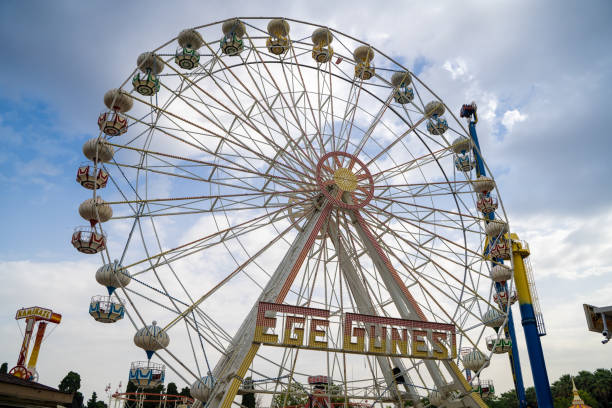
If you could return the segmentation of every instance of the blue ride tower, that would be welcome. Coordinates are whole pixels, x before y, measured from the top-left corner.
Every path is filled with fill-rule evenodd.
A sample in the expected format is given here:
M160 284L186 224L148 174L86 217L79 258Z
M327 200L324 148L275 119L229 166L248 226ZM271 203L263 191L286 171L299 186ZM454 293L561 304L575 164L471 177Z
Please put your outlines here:
M510 339L512 343L512 347L508 354L512 371L513 379L519 403L519 408L526 408L527 404L526 397L517 345L512 311L510 306L508 309L508 322L504 329L506 338ZM470 104L465 104L461 109L460 116L466 118L468 122L470 136L472 140L472 149L474 154L476 175L477 177L486 176L486 172L477 135L475 126L478 121L476 104L473 102ZM511 302L511 296L508 292L507 284L505 283L494 283L498 297L501 298L505 292L508 303ZM493 220L495 218L494 211L489 213L483 213L486 218ZM503 263L503 260L496 260L496 262L492 262L492 266L497 263Z

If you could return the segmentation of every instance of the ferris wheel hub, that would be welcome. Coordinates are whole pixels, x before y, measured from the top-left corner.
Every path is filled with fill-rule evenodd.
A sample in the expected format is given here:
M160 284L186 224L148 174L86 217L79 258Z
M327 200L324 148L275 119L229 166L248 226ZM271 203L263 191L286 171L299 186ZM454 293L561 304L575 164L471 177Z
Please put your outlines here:
M365 164L354 155L345 152L337 151L333 151L325 154L319 161L317 166L316 177L317 183L323 195L327 198L337 207L345 209L358 209L364 207L372 199L374 190L374 182L371 174Z
M357 178L355 174L351 170L347 168L342 167L337 169L334 173L333 178L336 185L342 190L346 192L352 192L356 190L357 186Z

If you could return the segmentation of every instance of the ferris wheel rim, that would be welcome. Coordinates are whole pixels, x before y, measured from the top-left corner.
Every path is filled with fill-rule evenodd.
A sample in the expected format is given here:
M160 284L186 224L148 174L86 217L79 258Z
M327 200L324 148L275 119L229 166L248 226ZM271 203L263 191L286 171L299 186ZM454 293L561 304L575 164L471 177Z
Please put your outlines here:
M369 174L369 176L371 183L370 183L372 187L372 192L367 202L357 208L360 208L366 206L372 198L374 186L374 181L371 174ZM140 231L141 238L142 238L144 242L144 238L141 225L140 223L140 219L136 218L134 222L135 222L136 225L136 219L138 219L138 224ZM375 50L376 50L377 53L384 56L392 61L394 61L388 57L380 51L373 47L371 48ZM167 43L157 48L156 50L158 50L174 41L174 38ZM196 27L199 28L210 26L217 24L221 24L222 20L221 22L213 23L204 26ZM434 158L435 161L438 162L438 158L430 151L430 153ZM332 29L332 31L339 34L344 35L344 34L338 31ZM363 44L366 44L358 40L353 38L349 36L346 37L348 37ZM433 91L429 90L425 84L421 83L421 84L433 94ZM301 21L297 20L287 19L285 20L299 22ZM446 176L445 171L444 171L441 166L440 169L445 176ZM420 81L417 76L413 75L413 76L416 80L420 82ZM461 125L461 127L463 127L459 121L458 121L455 116L455 121ZM151 221L151 224L154 225L153 219L154 218L150 217ZM420 141L426 146L428 145L422 140ZM159 250L162 251L161 244L159 244ZM168 101L168 105L166 106L170 106L172 102ZM419 139L421 139L421 135L416 134ZM304 23L307 24L317 26L316 24ZM500 203L502 207L502 211L503 209L503 204L501 204L501 200L500 198ZM223 210L225 215L226 213L227 215L227 210ZM439 97L438 100L444 103ZM454 117L454 114L449 110L450 111L452 116ZM318 187L322 187L320 182ZM143 204L148 206L148 202ZM258 19L265 19L262 17L260 18L255 18ZM325 154L334 153L335 152L328 152L328 153ZM345 207L345 209L350 209L352 208ZM156 236L159 240L159 238L156 232ZM163 286L164 285L160 282L162 281L158 282ZM232 19L227 19L229 20L223 20L223 21L227 21ZM175 98L179 98L178 94ZM95 188L94 190L94 198L95 196ZM322 191L324 195L325 195L325 191ZM459 204L457 204L458 210L459 208ZM448 183L447 184L451 182L447 179ZM355 158L357 160L359 160L356 156ZM360 161L359 161L362 165L364 164ZM127 80L123 83L126 84ZM142 156L143 159L146 156ZM463 217L461 217L461 220L463 220ZM306 67L313 68L309 66L308 66ZM344 153L348 155L350 154L346 153ZM466 270L465 274L466 272L467 274L467 268ZM110 256L107 257L110 259ZM402 65L396 64L400 66ZM228 69L230 68L226 68L224 69ZM348 140L347 138L347 142L348 144ZM211 187L212 189L212 185L211 183ZM127 251L127 247L126 245L126 249ZM237 65L240 66L240 64ZM322 158L320 159L323 160ZM365 164L364 167L365 169ZM214 217L214 212L213 215ZM465 230L464 233L465 235ZM436 97L437 98L437 94Z

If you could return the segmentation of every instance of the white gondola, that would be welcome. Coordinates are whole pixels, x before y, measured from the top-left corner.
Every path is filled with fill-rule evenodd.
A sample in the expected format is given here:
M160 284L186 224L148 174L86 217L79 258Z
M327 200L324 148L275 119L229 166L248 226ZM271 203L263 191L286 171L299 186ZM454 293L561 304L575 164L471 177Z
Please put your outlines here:
M116 288L124 287L128 286L131 281L131 277L127 269L123 268L121 264L120 265L117 259L112 263L108 263L103 265L96 271L95 278L97 282L107 288L109 295L113 293Z
M487 195L483 194L479 194L479 197L476 203L477 209L484 214L489 214L496 211L498 207L498 201L496 196L489 194Z
M143 388L145 389L158 387L159 385L163 385L165 378L165 367L163 364L153 363L149 361L137 361L131 363L129 374L129 381L139 388Z
M130 95L119 89L112 89L104 94L104 103L109 110L101 113L98 118L98 127L103 133L109 136L118 136L127 132L128 126L127 117L123 114L131 109L133 105L133 100Z
M509 300L511 305L517 301L517 296L516 291L512 291L509 295L506 290L502 290L493 295L493 299L496 304L503 310L507 309L508 304Z
M492 380L480 380L479 384L476 389L483 398L487 398L492 396L495 392L493 382Z
M83 153L87 158L95 163L107 163L111 161L114 155L114 150L112 146L110 146L106 140L102 138L92 138L85 142L82 148Z
M495 282L503 282L507 281L511 279L513 274L513 270L505 265L500 264L496 265L491 269L490 274L491 279Z
M151 96L157 93L160 88L160 82L158 76L162 71L165 63L156 55L150 52L146 52L139 55L137 59L137 67L141 72L138 73L133 77L132 82L135 90L140 94L144 96Z
M483 316L483 321L485 325L492 328L497 329L503 325L506 318L507 317L496 309L490 308Z
M175 63L184 69L191 70L198 66L200 56L197 50L203 45L204 41L200 34L194 29L187 29L180 32L177 38L180 47L176 50L175 57Z
M465 154L460 153L455 155L455 159L454 161L455 167L458 171L465 172L469 172L475 168L475 164L472 159L470 154L464 153Z
M101 167L96 168L93 165L86 163L80 165L78 169L77 168L76 180L79 184L85 188L90 190L99 189L106 187L109 177L108 172Z
M210 372L208 375L196 381L191 385L190 390L190 395L194 398L202 402L202 403L206 403L210 395L211 390L214 385L214 380Z
M489 254L491 258L498 259L509 260L511 257L511 242L506 238L502 236L492 240L489 247Z
M501 354L509 352L512 348L512 340L504 338L498 338L495 336L490 336L486 338L487 349L492 352L496 354Z
M267 29L270 36L266 41L266 45L268 49L272 54L279 55L286 53L289 48L289 41L288 36L290 29L290 27L287 21L283 19L272 19L268 24Z
M489 177L485 176L481 176L472 181L473 188L476 193L482 194L486 194L492 191L495 187L495 181Z
M314 45L312 52L312 57L316 62L321 63L325 63L330 61L334 53L333 49L330 45L333 40L333 35L329 29L325 28L319 28L314 30L312 34L311 39Z
M113 214L111 206L104 201L99 195L94 198L87 199L81 203L78 209L80 216L91 223L89 224L93 227L99 222L105 222L111 219Z
M98 120L98 126L101 131L105 134L109 136L118 136L126 133L128 128L128 124L127 117L118 112L112 111L104 111L99 115Z
M167 333L153 321L152 325L146 326L138 330L134 336L134 341L135 345L145 350L149 359L153 356L154 352L168 346L170 341L170 339Z
M485 232L488 237L492 238L496 238L508 232L508 227L507 223L502 220L493 219L488 221L485 227Z
M439 136L444 134L448 128L448 122L443 116L433 115L428 119L427 124L427 129L430 134Z
M79 252L87 254L94 254L106 249L106 236L104 233L100 232L89 226L80 226L76 227L72 235L71 243Z
M482 352L481 353L478 349L474 349L464 355L462 359L463 364L466 369L476 372L480 371L483 368L489 366L489 361Z
M414 93L413 89L409 86L411 83L411 76L409 72L405 71L406 72L395 72L391 77L391 83L395 88L393 95L395 101L400 104L407 104L413 101L414 97Z
M375 72L375 68L371 63L374 57L374 50L369 46L364 45L356 48L353 53L356 65L355 66L355 77L361 79L365 81L370 79L374 76Z
M104 323L114 323L120 320L124 317L125 311L123 304L115 298L108 296L95 296L91 298L89 309L89 313L96 321Z
M222 29L224 36L220 42L221 48L223 53L229 56L237 56L244 50L244 46L242 38L245 34L246 30L244 23L237 19L234 19L223 22Z

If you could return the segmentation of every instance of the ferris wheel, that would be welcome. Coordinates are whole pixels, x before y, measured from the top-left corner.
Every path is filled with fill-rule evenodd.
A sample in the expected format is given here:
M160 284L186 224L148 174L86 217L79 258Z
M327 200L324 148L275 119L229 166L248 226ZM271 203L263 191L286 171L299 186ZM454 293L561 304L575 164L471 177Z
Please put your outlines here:
M87 141L82 149L89 161L78 168L77 181L94 194L80 205L79 212L91 225L76 228L71 243L82 253L102 255L96 280L108 288L108 296L93 296L89 312L99 322L115 323L127 315L135 329L134 343L146 351L147 360L132 362L129 379L142 388L162 385L167 369L190 385L192 396L206 407L231 407L238 393L256 392L284 407L292 394L329 404L339 400L357 404L411 401L416 406L424 406L423 397L436 406L482 406L480 395L490 384L479 377L494 354L508 353L512 342L503 334L509 306L513 301L511 258L508 224L493 178L477 175L478 149L464 125L429 87L408 69L373 46L330 28L291 19L241 17L181 31L176 38L138 57L135 71L117 88L104 94L106 109L98 117L99 137ZM470 118L476 114L476 104L465 105L461 115Z

